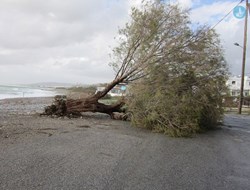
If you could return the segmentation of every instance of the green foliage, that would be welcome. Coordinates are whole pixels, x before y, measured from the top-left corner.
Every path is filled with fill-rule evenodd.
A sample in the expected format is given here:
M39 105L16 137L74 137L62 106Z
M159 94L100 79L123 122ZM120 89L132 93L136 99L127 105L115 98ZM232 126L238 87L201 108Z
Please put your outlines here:
M104 99L108 100L112 98L113 97L109 94L107 94L101 99Z
M132 115L132 121L135 126L144 127L158 132L162 132L171 136L189 136L195 133L210 129L215 127L221 118L223 113L222 104L222 92L225 92L225 83L228 73L222 50L218 36L214 31L204 26L192 31L190 24L188 17L188 12L180 10L177 6L147 3L141 9L132 9L132 21L121 32L123 35L122 42L119 47L115 49L117 61L114 67L119 66L119 59L123 60L126 59L124 52L128 51L136 39L140 38L140 43L135 52L133 52L130 64L137 65L136 69L140 68L139 72L144 74L145 76L132 85L130 89L131 97L128 102L128 108Z
M90 86L84 87L78 86L80 87L72 87L67 89L71 92L82 92L90 94L94 94L96 90L96 86Z
M103 97L104 98L99 99L99 102L109 105L117 103L121 98L121 97L116 96L112 96L108 94Z

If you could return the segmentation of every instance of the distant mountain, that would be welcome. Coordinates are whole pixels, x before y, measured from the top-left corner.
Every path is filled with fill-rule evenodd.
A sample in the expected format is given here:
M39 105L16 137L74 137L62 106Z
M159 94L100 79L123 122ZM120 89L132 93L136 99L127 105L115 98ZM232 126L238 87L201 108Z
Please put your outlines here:
M54 82L40 82L42 83L37 83L29 84L26 86L37 87L44 87L42 88L50 87L54 88L58 87L62 87L67 88L75 86L87 86L83 84L64 83Z

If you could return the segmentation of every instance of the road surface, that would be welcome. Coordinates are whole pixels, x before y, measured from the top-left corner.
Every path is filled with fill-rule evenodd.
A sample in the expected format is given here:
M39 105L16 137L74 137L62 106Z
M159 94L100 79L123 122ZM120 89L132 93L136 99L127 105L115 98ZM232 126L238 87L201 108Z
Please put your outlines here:
M1 117L0 146L0 189L7 190L57 189L116 190L136 190L195 189L199 190L208 189L231 190L250 189L250 116L225 115L224 125L221 129L198 135L192 138L172 138L142 129L130 127L128 122L112 121L105 117L86 119L56 119L34 116L20 115L14 121L8 116Z

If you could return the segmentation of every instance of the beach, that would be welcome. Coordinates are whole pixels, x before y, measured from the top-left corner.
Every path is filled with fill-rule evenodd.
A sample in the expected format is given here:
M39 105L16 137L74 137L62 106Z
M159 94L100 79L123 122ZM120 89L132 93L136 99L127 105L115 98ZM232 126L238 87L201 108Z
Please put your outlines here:
M35 121L38 119L39 121L39 116L43 111L45 106L51 104L53 99L52 97L37 97L35 98L18 98L4 99L0 100L0 139L8 138L13 139L18 136L20 136L25 133L30 133L33 129L37 127L37 125Z
M44 107L52 103L53 99L53 97L33 97L31 98L14 98L4 99L0 100L0 113L4 115L9 114L14 115L12 114L24 115L38 113L42 113L44 109Z
M53 97L33 97L31 98L16 98L4 99L0 100L0 139L7 138L11 139L12 138L20 137L23 135L34 133L33 135L38 134L50 134L56 130L63 130L64 128L71 129L67 127L72 125L81 128L81 126L87 125L98 122L101 119L106 122L111 123L116 121L111 120L108 115L102 114L84 113L82 118L74 119L70 119L66 117L56 118L45 116L39 115L44 112L44 108L49 105L53 104Z

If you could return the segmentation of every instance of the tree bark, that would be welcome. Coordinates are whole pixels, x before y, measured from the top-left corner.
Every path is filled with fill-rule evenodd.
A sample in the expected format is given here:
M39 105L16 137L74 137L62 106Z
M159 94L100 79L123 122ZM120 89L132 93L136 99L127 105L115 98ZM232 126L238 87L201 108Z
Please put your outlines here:
M104 113L110 115L111 118L114 118L114 112L120 112L124 111L120 108L125 104L124 99L122 99L116 103L111 105L106 105L98 101L105 96L109 91L124 80L124 78L117 78L107 85L103 91L97 92L97 93L86 98L78 99L69 99L68 100L66 96L56 96L54 101L52 105L46 107L44 113L41 115L48 115L65 116L76 117L81 116L82 111L83 112L97 112Z

